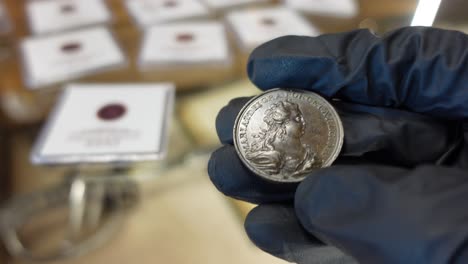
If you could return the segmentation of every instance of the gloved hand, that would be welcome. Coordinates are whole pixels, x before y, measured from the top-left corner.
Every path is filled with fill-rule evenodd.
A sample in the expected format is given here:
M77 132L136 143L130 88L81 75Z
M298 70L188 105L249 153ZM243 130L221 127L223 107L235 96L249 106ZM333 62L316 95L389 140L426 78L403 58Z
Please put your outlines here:
M216 187L226 195L246 201L260 204L247 217L245 228L252 241L260 248L278 257L297 263L350 263L393 264L468 263L468 36L462 33L431 28L403 28L379 38L366 30L312 37L289 36L276 39L261 46L252 53L248 65L248 74L253 83L263 90L279 87L311 90L327 98L338 98L332 101L342 119L345 137L342 152L333 166L313 172L300 184L278 184L265 181L244 167L233 147L232 130L235 117L248 98L234 99L219 113L216 124L219 137L224 146L213 153L209 165L209 174Z

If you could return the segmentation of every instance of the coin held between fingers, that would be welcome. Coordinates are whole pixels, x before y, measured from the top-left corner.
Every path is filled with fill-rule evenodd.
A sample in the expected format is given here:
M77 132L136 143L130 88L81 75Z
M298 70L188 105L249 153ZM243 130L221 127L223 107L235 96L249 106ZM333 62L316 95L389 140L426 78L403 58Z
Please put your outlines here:
M344 135L342 123L337 113L331 104L317 94L309 91L286 89L274 89L265 92L251 99L241 110L235 122L233 132L235 148L242 162L257 175L265 179L276 182L298 182L303 180L309 172L321 168L330 166L338 156L342 148Z

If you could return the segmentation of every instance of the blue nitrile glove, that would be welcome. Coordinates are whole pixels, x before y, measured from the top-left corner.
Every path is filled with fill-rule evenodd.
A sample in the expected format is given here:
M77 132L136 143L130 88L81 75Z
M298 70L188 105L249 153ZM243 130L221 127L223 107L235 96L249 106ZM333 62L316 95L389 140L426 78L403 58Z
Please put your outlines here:
M395 264L468 263L468 36L459 32L420 27L399 29L380 38L365 30L311 37L288 36L276 39L261 46L252 53L248 65L248 73L253 83L263 90L279 87L311 90L327 98L338 98L342 100L333 103L341 117L345 133L344 146L340 156L332 167L313 172L300 184L279 184L268 182L250 172L239 159L232 144L232 130L235 117L248 98L235 99L219 113L216 124L219 136L224 146L214 153L209 163L209 173L213 182L220 191L231 197L259 204L247 217L245 228L252 241L260 248L278 257L297 263L346 263Z

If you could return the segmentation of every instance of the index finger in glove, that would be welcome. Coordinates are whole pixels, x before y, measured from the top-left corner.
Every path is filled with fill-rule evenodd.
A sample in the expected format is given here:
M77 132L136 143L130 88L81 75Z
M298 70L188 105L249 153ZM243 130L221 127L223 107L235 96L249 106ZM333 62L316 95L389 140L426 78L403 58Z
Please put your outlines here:
M314 91L328 98L337 97L350 102L371 105L401 108L438 117L456 119L468 117L468 36L460 32L432 28L413 27L397 30L381 37L376 36L367 30L359 30L350 32L324 35L316 37L287 36L275 39L260 46L251 53L248 64L248 74L253 83L263 90L274 88L294 88Z

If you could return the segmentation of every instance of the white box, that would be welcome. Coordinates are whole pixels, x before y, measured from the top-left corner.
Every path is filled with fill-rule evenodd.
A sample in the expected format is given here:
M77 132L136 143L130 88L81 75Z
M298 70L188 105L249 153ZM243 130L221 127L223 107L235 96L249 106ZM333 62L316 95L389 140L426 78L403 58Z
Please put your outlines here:
M182 23L159 25L151 27L146 31L139 56L139 67L142 73L141 77L147 81L155 81L160 82L165 81L174 82L179 90L184 90L217 84L233 78L234 72L234 65L226 35L224 25L218 22L195 22L189 23Z
M139 26L143 28L151 25L183 20L188 19L192 20L195 19L205 18L209 16L209 12L206 7L196 0L126 0L125 3L129 12Z
M62 31L87 26L108 23L111 19L111 14L103 0L81 0L77 1L71 0L43 0L39 1L29 1L26 5L26 10L31 30L35 34L41 34Z
M248 53L260 44L281 36L290 35L298 35L315 36L319 34L319 31L299 14L296 12L290 9L282 7L276 7L272 8L267 8L252 10L244 10L234 11L228 14L226 19L229 26L236 36L241 50Z
M165 83L157 84L70 84L63 93L38 139L31 154L31 161L36 164L92 163L113 162L127 162L162 159L166 153L168 127L172 113L174 94L173 84Z
M340 18L351 18L357 16L358 12L358 3L354 0L284 0L286 5L298 11L309 14L316 15L335 17Z
M35 89L65 81L74 79L123 66L126 62L124 55L115 41L111 33L105 27L94 27L47 37L33 38L28 38L22 41L20 47L23 58L25 81L28 88Z
M169 65L188 65L213 63L218 64L231 64L231 59L224 26L218 22L194 22L192 23L181 23L155 26L151 27L146 31L139 58L139 63L141 68L154 67L166 67Z
M232 8L248 6L249 5L255 5L268 3L271 1L269 0L202 0L210 9L217 10L224 10Z

